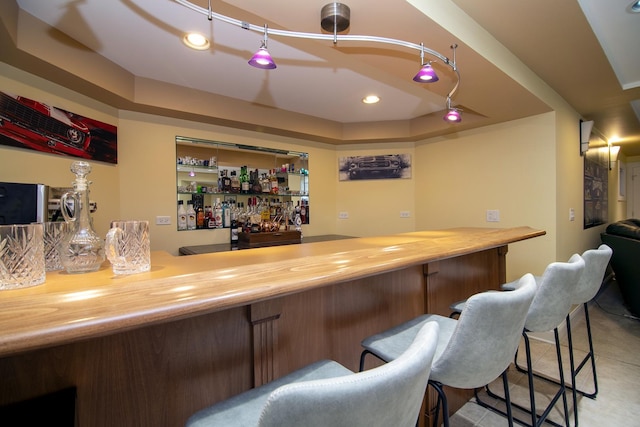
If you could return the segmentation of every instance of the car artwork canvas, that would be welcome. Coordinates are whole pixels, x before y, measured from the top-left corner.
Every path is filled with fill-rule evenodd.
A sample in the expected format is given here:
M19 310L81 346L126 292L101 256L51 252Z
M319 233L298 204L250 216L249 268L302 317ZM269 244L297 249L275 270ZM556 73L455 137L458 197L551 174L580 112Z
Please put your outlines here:
M339 181L375 179L388 179L411 178L411 156L408 154L388 154L384 155L356 156L339 157Z
M0 144L15 147L111 163L117 163L117 127L24 97L0 91Z

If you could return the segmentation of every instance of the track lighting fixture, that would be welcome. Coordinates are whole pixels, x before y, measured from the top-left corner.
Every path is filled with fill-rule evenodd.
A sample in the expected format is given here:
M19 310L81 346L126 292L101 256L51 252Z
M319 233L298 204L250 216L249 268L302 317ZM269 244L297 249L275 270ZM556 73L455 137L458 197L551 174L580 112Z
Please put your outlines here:
M431 61L428 61L425 65L424 58L424 46L422 42L419 47L421 47L420 52L421 68L418 73L414 76L413 80L420 83L430 83L437 82L439 79L437 75L433 69L431 65Z
M252 57L248 62L251 66L262 69L274 69L277 67L274 61L269 53L267 49L267 45L268 35L267 25L264 25L264 38L261 43L261 47L259 49Z
M461 110L457 108L451 107L451 100L448 96L447 101L447 112L443 118L443 120L444 120L451 123L458 123L462 121L462 118L460 112Z
M347 5L340 3L331 3L324 6L321 12L321 28L333 34L299 32L274 29L268 29L267 25L261 27L220 14L213 11L209 0L207 9L196 5L188 0L174 0L178 3L198 13L205 15L210 20L215 19L249 30L263 33L264 37L260 48L249 61L250 66L263 69L276 69L276 64L267 50L267 41L268 35L306 39L327 40L332 40L334 44L352 41L389 44L420 51L421 70L413 77L414 81L421 83L436 83L439 79L432 66L432 60L425 61L425 53L440 61L451 68L457 77L456 83L447 95L447 113L445 120L456 123L461 121L460 109L451 107L451 100L458 88L460 81L460 75L456 65L455 54L456 44L452 44L453 55L451 59L431 49L425 47L423 43L418 44L402 40L373 36L363 35L337 34L349 28L350 18L350 10Z

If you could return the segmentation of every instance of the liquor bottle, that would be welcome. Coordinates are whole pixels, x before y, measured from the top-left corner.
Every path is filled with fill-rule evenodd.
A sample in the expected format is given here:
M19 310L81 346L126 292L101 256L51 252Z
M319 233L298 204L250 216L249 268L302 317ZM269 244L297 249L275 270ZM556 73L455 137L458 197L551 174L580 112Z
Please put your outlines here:
M252 201L252 206L249 217L250 229L250 233L256 233L261 231L260 227L261 221L261 213L258 205L255 196Z
M270 180L270 190L271 194L278 194L279 191L278 180L275 169L274 168L269 178Z
M199 229L203 229L204 227L204 210L202 206L198 205L196 209L196 228Z
M215 228L215 222L213 214L213 210L212 206L207 206L205 209L205 227L209 229Z
M247 170L247 166L242 166L241 169L240 177L241 193L245 194L249 194L250 190L249 175L248 177Z
M238 209L231 209L230 220L230 242L233 249L238 243L239 236L238 215Z
M261 194L262 192L262 186L260 182L260 176L257 168L255 171L252 175L253 175L253 178L251 186L251 192L255 194Z
M269 194L271 186L270 181L266 173L263 173L261 179L262 193L265 194Z
M292 207L292 203L291 201L287 201L284 209L283 210L283 216L284 230L286 231L290 230L290 226L292 222L292 218L291 218L293 211Z
M300 210L301 223L303 224L307 224L307 209L306 202L303 200L302 199Z
M245 223L246 217L246 213L244 208L244 204L238 201L237 206L237 215L236 217L237 221L237 225L239 229L239 232L244 230Z
M231 209L229 203L223 201L222 206L222 227L225 228L229 228L231 224Z
M190 230L195 230L196 228L196 213L194 208L193 207L193 201L188 199L187 204L187 229Z
M239 178L237 176L236 171L231 171L231 193L235 194L240 193L241 185Z
M216 198L215 203L213 210L213 214L214 218L215 228L222 228L222 217L223 213L222 210L222 206L220 202L220 198Z
M265 223L270 221L270 208L268 199L264 198L266 199L261 200L259 207L259 210L261 219L261 223Z
M278 215L278 204L279 204L277 199L271 199L270 208L270 220L273 221L275 220Z
M222 180L223 186L223 192L227 193L231 191L231 179L228 174L228 170L224 169L226 170L223 170L223 176Z
M302 226L301 211L300 203L298 200L298 203L295 208L294 219L294 229L297 231L302 231L301 224Z
M183 200L179 200L178 203L178 210L177 214L178 218L178 231L187 230L187 214L186 209L185 209Z

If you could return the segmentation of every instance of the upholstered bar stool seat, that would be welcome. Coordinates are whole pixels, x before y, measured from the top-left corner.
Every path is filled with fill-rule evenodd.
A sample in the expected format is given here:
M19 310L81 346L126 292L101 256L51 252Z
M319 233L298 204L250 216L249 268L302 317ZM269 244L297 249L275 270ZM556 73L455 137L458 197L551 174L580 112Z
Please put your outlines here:
M520 279L518 290L513 292L489 292L477 294L468 299L464 310L458 320L442 316L429 314L418 317L381 333L369 337L362 341L361 370L367 354L371 354L387 362L394 361L407 347L421 327L428 322L436 322L440 327L440 334L429 381L439 395L434 418L434 426L439 417L439 409L442 405L445 427L449 425L447 400L442 385L458 388L471 389L483 386L502 375L506 395L508 400L508 386L506 371L516 351L524 325L526 316L536 290L535 280L531 274L527 274ZM513 425L511 414L507 413L509 425Z
M188 427L221 426L226 427L240 426L244 427L329 426L333 427L374 426L414 426L418 417L438 339L438 325L432 322L423 326L407 348L394 362L363 372L355 373L334 361L320 361L262 386L250 390L195 413L187 422Z

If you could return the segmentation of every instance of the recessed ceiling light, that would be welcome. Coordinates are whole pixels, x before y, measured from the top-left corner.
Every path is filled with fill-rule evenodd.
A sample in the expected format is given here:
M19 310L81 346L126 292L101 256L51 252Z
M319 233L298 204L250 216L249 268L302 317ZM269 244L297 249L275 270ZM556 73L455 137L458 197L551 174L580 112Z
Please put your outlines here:
M362 99L362 101L363 103L368 104L374 104L379 102L380 100L380 98L376 95L369 95Z
M210 44L209 40L201 34L193 32L191 33L187 33L183 38L183 42L189 47L193 49L200 50L205 50L209 48Z
M640 0L639 0L632 2L630 6L629 7L629 11L635 13L640 13Z

